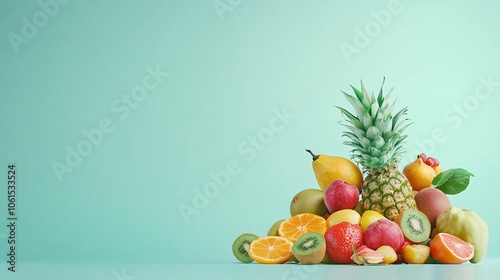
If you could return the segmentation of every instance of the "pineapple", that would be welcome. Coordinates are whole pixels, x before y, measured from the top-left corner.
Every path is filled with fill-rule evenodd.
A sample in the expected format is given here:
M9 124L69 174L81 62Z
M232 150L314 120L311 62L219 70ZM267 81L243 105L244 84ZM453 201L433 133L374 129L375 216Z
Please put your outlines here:
M349 130L342 134L350 140L342 143L353 147L351 158L361 166L366 176L362 186L362 211L369 210L374 210L382 214L390 220L394 220L399 213L407 209L416 209L416 204L411 186L407 178L397 169L397 165L405 151L403 145L407 136L403 131L410 125L406 117L408 109L405 107L394 115L395 102L389 103L392 90L385 94L383 92L384 79L378 97L367 92L362 82L360 90L351 85L355 96L343 92L345 96L354 109L355 115L343 108L338 107L345 118L345 123L341 124Z

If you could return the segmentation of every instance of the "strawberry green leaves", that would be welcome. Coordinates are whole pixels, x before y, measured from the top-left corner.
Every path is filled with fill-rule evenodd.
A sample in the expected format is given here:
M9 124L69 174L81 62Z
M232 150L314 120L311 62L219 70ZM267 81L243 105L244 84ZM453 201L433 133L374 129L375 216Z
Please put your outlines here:
M470 180L470 177L474 175L466 170L461 168L457 168L453 169L450 169L440 173L433 179L432 184L436 186L436 188L442 190L445 194L452 195L457 194L465 190L469 184Z

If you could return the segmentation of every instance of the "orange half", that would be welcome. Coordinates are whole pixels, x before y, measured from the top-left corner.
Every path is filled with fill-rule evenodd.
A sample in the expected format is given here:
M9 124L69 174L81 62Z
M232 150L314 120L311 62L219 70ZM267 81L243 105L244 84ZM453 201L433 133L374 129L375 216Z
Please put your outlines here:
M258 263L265 264L282 264L287 262L292 256L292 250L293 242L285 238L276 236L267 236L256 239L251 242L248 252L250 257Z
M326 220L322 217L318 215L310 213L304 213L293 216L280 224L278 232L279 236L284 237L294 242L302 235L308 233L313 232L317 232L323 235L327 229L327 224Z
M449 264L459 264L468 261L473 258L474 254L474 246L471 244L453 235L446 233L438 233L430 243L430 249L431 255L433 259L440 263Z

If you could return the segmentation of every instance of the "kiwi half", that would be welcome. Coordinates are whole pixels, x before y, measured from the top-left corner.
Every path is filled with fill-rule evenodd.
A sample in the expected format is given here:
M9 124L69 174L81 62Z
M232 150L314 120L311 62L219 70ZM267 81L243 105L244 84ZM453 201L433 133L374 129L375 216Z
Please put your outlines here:
M300 263L305 264L317 264L323 261L325 257L326 251L326 243L323 235L319 233L315 232L305 234L301 235L292 247L292 253Z
M249 255L248 252L250 245L252 241L258 238L258 236L254 234L249 233L245 233L236 238L232 245L232 251L235 257L240 261L244 263L250 263L254 261Z
M405 237L408 242L413 243L420 243L425 241L429 239L431 231L431 225L429 220L426 215L422 212L418 210L414 209L407 209L401 213L396 217L395 222L400 226Z

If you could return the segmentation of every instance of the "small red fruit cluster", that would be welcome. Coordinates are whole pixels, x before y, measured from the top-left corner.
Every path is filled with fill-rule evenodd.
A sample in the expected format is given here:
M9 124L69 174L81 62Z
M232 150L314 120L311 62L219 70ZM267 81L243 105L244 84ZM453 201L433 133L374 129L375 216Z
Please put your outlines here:
M422 153L418 156L423 160L423 162L431 167L436 167L440 165L439 161L435 158L431 157L427 157L424 153Z

